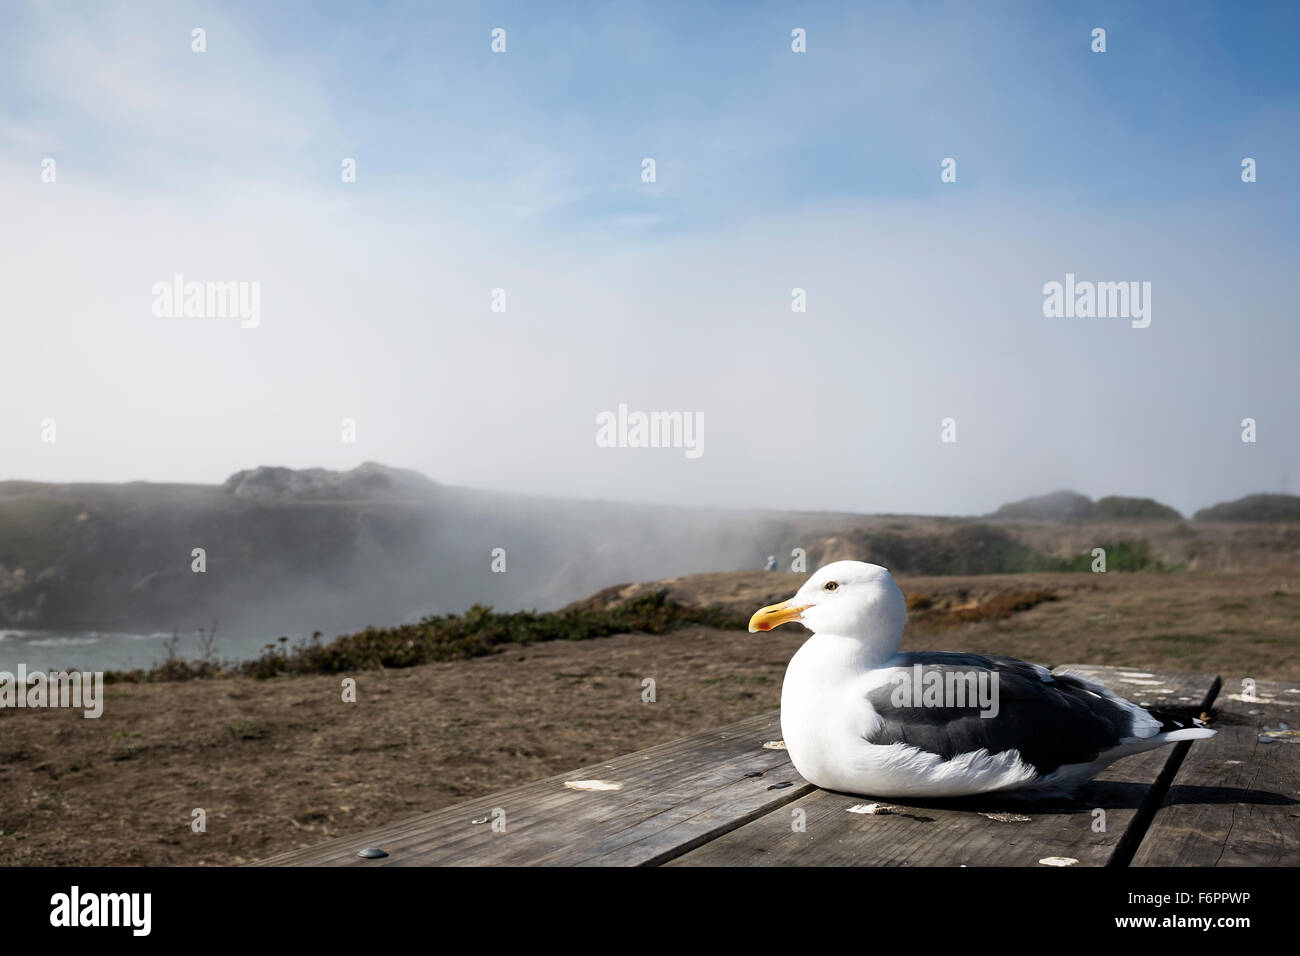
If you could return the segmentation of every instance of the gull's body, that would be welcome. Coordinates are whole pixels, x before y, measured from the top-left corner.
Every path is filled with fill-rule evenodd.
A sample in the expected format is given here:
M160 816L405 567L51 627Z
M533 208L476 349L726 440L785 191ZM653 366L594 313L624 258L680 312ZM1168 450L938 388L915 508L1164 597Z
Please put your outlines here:
M1200 722L1152 712L1117 696L1101 685L1075 676L1053 675L1043 667L1005 657L931 652L899 654L906 613L904 598L886 569L874 565L842 560L821 568L790 601L760 610L750 622L751 632L799 619L815 633L791 659L782 689L781 724L787 750L802 777L823 788L879 797L947 797L1010 791L1027 796L1065 796L1116 759L1170 743L1213 736ZM938 686L972 688L971 698L900 697L904 685L920 687L921 678ZM997 692L990 706L977 706L972 690L978 685Z

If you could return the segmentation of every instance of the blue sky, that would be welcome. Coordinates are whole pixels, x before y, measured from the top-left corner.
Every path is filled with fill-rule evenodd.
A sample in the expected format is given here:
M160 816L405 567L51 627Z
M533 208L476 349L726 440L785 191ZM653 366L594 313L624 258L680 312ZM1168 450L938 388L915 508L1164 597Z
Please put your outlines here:
M348 467L366 458L419 468L437 480L534 492L698 504L966 513L1057 487L1158 496L1185 510L1299 479L1293 279L1300 243L1293 157L1300 155L1300 6L1212 4L516 4L5 4L0 17L0 198L10 211L0 245L11 272L0 294L8 343L0 364L11 397L0 420L0 478L214 481L255 463ZM148 313L150 283L174 275L261 282L267 317L256 331L218 323L162 324ZM594 415L619 404L704 413L709 447L701 459L593 447ZM1092 279L1153 282L1152 328L1044 319L1040 288L1070 271ZM1238 422L1249 414L1261 421L1259 443L1243 447ZM958 418L957 445L938 445L939 419ZM491 288L508 289L507 314L486 312ZM339 444L342 416L360 422L358 444ZM791 288L808 289L809 312L790 313ZM38 422L59 421L58 443L40 443ZM358 182L340 183L341 158L357 158ZM42 158L57 159L58 183L39 182ZM1259 182L1240 182L1243 156L1258 161ZM957 159L958 182L939 182L942 158ZM507 53L489 52L492 28L507 30ZM192 27L207 29L207 53L190 51ZM1107 53L1090 52L1090 31L1107 29ZM807 53L790 52L792 28L807 30ZM656 158L657 182L639 181L644 156Z

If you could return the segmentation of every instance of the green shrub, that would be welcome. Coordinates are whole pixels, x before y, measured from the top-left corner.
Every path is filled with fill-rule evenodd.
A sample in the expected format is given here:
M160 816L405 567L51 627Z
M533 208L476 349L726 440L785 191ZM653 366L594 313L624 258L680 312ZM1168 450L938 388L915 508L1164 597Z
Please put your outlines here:
M1106 553L1106 572L1121 571L1126 572L1145 571L1168 572L1186 570L1185 564L1163 562L1151 555L1148 543L1142 540L1136 541L1122 540L1115 542L1098 544ZM1089 553L1065 559L1066 566L1061 570L1075 572L1090 572L1094 558Z
M1093 517L1099 520L1181 520L1182 516L1177 510L1149 498L1141 498L1118 496L1106 496L1096 502Z
M1200 520L1253 521L1291 521L1300 520L1300 496L1281 494L1254 494L1229 502L1220 503L1196 512L1195 518Z
M846 538L861 558L889 568L894 573L925 575L964 575L1055 571L1067 569L1063 560L1044 553L1020 541L1007 530L987 524L973 523L954 527L937 533L911 535L857 529L837 537Z
M181 680L230 672L266 679L281 674L333 673L384 668L404 668L432 662L469 658L493 653L504 646L554 640L581 640L629 632L660 634L685 626L698 625L729 629L744 629L747 622L720 608L689 608L671 599L665 589L638 597L620 606L597 610L576 608L553 612L499 613L484 605L475 605L462 615L428 616L416 624L369 628L322 644L319 633L290 647L286 637L266 646L259 658L219 669L206 662L195 665L182 661L166 661L147 671L119 672L105 679L137 681Z

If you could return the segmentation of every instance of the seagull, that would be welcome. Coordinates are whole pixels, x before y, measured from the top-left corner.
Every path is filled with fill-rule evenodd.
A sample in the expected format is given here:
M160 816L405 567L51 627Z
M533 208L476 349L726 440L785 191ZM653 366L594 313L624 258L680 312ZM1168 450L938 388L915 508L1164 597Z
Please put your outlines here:
M797 771L808 781L825 789L879 797L945 798L997 792L1033 799L1067 797L1113 761L1168 744L1214 736L1200 721L1148 710L1117 696L1102 684L1008 657L946 652L898 652L907 616L904 596L885 567L857 561L836 561L817 570L788 601L760 609L749 621L749 632L766 631L790 621L800 621L814 633L790 660L782 689L781 726L786 748Z

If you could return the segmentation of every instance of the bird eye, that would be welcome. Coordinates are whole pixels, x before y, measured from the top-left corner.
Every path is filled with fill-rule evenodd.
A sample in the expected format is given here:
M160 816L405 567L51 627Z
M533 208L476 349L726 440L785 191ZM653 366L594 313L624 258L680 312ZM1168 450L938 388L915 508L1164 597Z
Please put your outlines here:
M829 581L824 585L824 589L828 591L832 591L836 590L838 586L837 582L833 581Z

